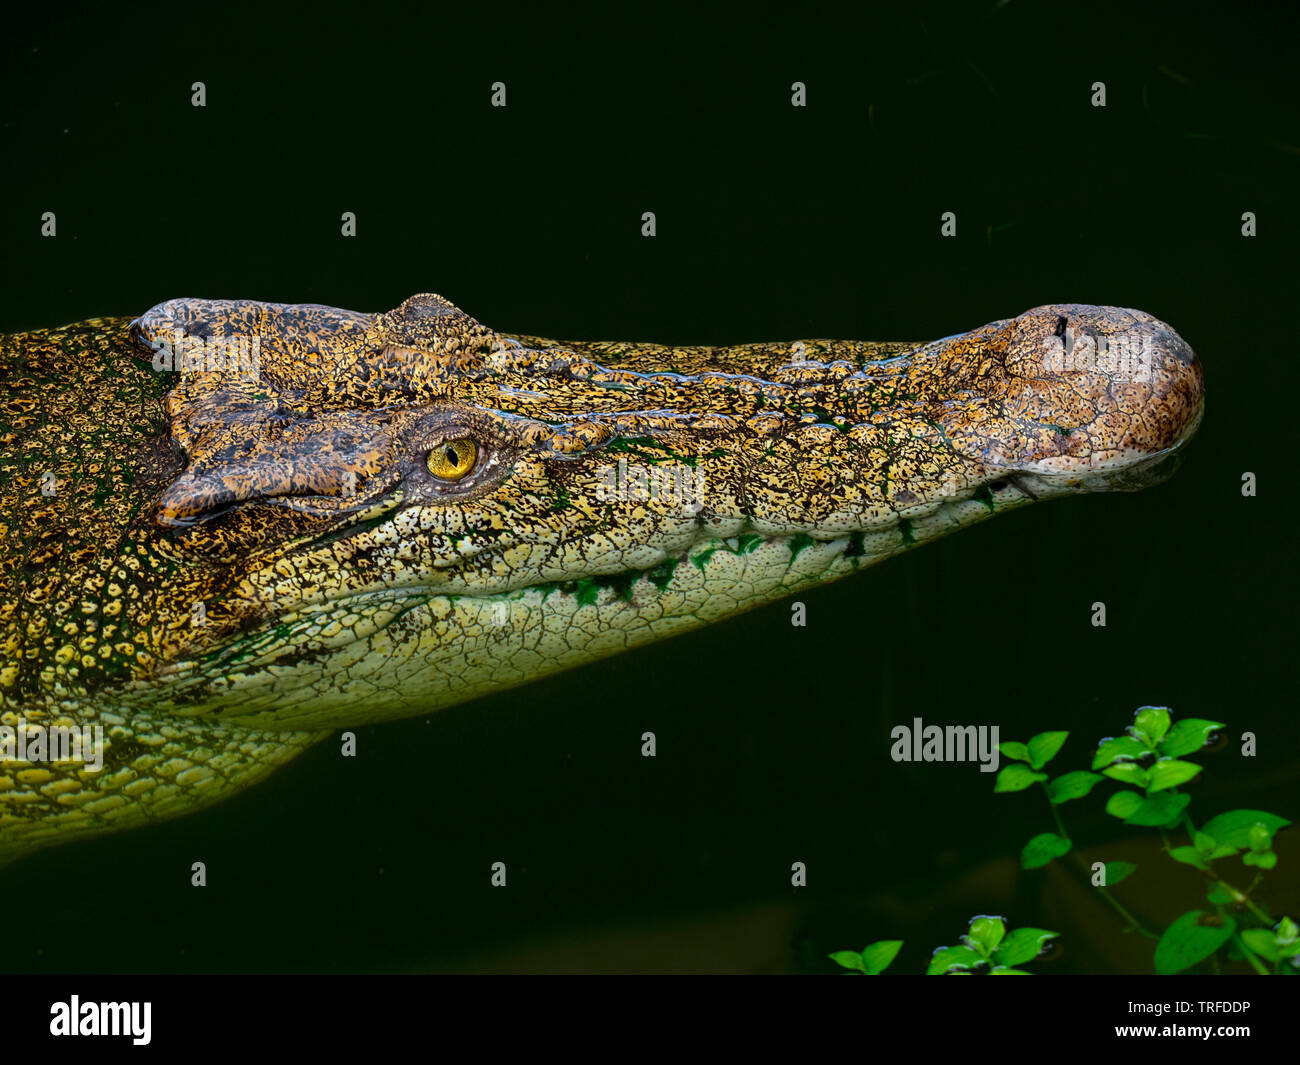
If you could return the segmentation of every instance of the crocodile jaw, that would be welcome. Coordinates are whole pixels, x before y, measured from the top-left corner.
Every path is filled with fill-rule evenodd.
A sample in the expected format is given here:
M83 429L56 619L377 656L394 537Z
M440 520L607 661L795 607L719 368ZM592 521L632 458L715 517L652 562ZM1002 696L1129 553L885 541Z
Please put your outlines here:
M866 535L819 541L804 537L704 538L680 555L647 569L609 577L524 587L496 593L447 595L414 585L351 595L282 616L270 637L264 628L223 648L213 660L182 660L154 679L122 692L122 699L181 716L217 714L222 720L260 728L321 729L353 724L362 705L368 722L397 719L434 711L682 633L853 573L919 545L1033 500L1010 483L990 502L970 498L940 506L928 517Z

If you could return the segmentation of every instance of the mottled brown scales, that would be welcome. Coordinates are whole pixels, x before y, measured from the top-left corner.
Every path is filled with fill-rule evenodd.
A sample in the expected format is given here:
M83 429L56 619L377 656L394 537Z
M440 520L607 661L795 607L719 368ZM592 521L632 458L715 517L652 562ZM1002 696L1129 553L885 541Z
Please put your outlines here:
M1073 492L1140 487L1162 476L1161 459L1191 436L1202 412L1202 372L1190 348L1168 326L1139 311L1072 305L1046 307L924 346L822 340L719 348L555 341L493 332L435 295L418 295L387 315L245 301L170 300L135 320L105 319L4 337L0 349L0 524L3 576L0 724L21 730L56 724L102 726L108 743L102 772L77 762L23 763L0 750L0 857L193 809L255 780L334 728L433 710L691 628L852 571L1027 501Z

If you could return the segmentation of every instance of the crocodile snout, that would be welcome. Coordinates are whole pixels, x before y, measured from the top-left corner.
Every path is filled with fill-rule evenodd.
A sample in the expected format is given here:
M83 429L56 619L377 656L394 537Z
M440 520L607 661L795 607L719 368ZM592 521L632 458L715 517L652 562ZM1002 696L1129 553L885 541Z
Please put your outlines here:
M1044 306L955 339L933 354L945 368L947 381L956 385L944 404L942 421L950 439L960 453L999 468L1036 475L1086 477L1148 465L1187 442L1200 422L1204 403L1203 369L1192 347L1165 323L1141 311L1112 307L1068 304Z

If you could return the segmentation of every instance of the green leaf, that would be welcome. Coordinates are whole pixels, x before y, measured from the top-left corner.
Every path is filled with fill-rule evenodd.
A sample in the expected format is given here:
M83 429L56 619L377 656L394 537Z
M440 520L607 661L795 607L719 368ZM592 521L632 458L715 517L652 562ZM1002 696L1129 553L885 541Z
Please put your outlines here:
M1230 811L1220 815L1202 826L1202 831L1220 843L1243 849L1249 847L1249 831L1257 823L1265 825L1273 833L1291 824L1289 820L1263 811L1243 809Z
M1278 945L1272 932L1264 929L1248 929L1241 932L1241 937L1252 951L1269 961L1275 962L1280 960Z
M971 919L969 932L963 939L970 946L984 956L990 955L1002 941L1005 935L1005 925L1002 919L994 916L981 915Z
M861 972L866 972L861 953L845 950L829 954L828 957L844 968Z
M903 941L879 941L866 946L861 953L861 960L868 974L878 974L884 971L894 960L903 945Z
M1215 847L1207 857L1211 860L1215 860L1224 857L1231 857L1238 853L1238 849L1230 845L1223 844Z
M1134 762L1118 762L1103 770L1104 775L1121 782L1143 788L1147 787L1150 779L1147 771Z
M976 951L964 946L939 947L933 954L927 968L927 975L936 975L945 974L951 971L969 969L985 961Z
M1225 905L1234 901L1232 894L1216 884L1210 886L1206 893L1207 901L1217 905Z
M1072 846L1071 841L1055 833L1042 833L1029 840L1022 850L1020 862L1023 869L1040 868L1050 863L1053 859L1069 852Z
M1137 809L1123 820L1126 824L1159 827L1169 827L1175 824L1192 797L1186 794L1163 791L1145 798Z
M1235 929L1235 921L1230 917L1218 918L1201 910L1186 912L1167 927L1155 949L1155 969L1158 974L1165 975L1181 972L1213 954L1230 939Z
M1095 771L1121 758L1134 759L1139 758L1148 753L1148 748L1140 741L1128 735L1106 738L1101 741L1091 767Z
M1103 886L1112 887L1123 881L1137 869L1135 864L1124 861L1113 861L1105 863L1104 872L1104 882Z
M1017 792L1032 786L1035 782L1048 779L1046 774L1035 772L1024 764L1014 763L1005 767L999 772L995 786L995 793Z
M1069 731L1048 731L1036 735L1029 740L1028 747L1031 766L1035 769L1039 769L1053 759L1068 737Z
M1297 959L1291 963L1299 969L1300 967L1300 941L1287 940L1279 930L1277 925L1273 930L1275 943L1279 957L1283 959Z
M1143 802L1143 797L1135 792L1126 790L1117 792L1108 799L1105 809L1108 814L1121 819L1125 819L1140 808Z
M1000 966L1014 966L1033 959L1039 955L1048 941L1057 937L1059 933L1043 929L1028 927L1022 927L1012 931L993 955L993 961Z
M1300 940L1300 926L1288 916L1284 916L1278 923L1275 929L1278 941L1285 944L1295 943Z
M1084 771L1072 771L1050 781L1048 786L1050 801L1054 804L1059 804L1086 796L1098 782L1104 779L1101 775Z
M1193 832L1193 844L1199 853L1209 856L1216 848L1216 842L1212 837L1205 833L1200 831Z
M1279 856L1272 850L1263 852L1248 852L1242 855L1243 864L1256 867L1265 870L1270 870L1276 866Z
M1163 739L1170 727L1171 717L1167 708L1159 707L1142 707L1137 711L1132 728L1149 741L1149 745L1153 747Z
M1193 763L1169 758L1162 758L1156 761L1149 770L1150 782L1147 789L1148 794L1178 786L1191 780L1201 772L1201 767Z
M1158 745L1158 751L1161 755L1169 757L1179 757L1200 750L1215 730L1225 727L1223 723L1196 718L1188 718L1177 721L1167 735Z
M1011 759L1023 762L1028 762L1030 758L1027 744L1011 741L999 743L998 747L1001 753Z
M1171 849L1170 856L1175 860L1202 870L1208 868L1201 852L1192 846L1183 846Z
M1255 823L1248 831L1248 844L1252 852L1261 852L1269 850L1271 846L1272 835L1267 826L1261 823Z
M1002 966L994 966L990 971L990 975L1033 975L1026 971Z

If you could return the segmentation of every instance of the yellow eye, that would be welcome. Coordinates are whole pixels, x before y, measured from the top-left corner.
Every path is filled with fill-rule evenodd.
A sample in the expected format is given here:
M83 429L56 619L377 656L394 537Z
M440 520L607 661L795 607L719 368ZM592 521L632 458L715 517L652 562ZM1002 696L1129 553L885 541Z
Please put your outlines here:
M468 437L447 441L435 447L429 452L426 460L428 471L435 477L450 481L457 481L465 477L473 468L476 462L478 453L476 443Z

